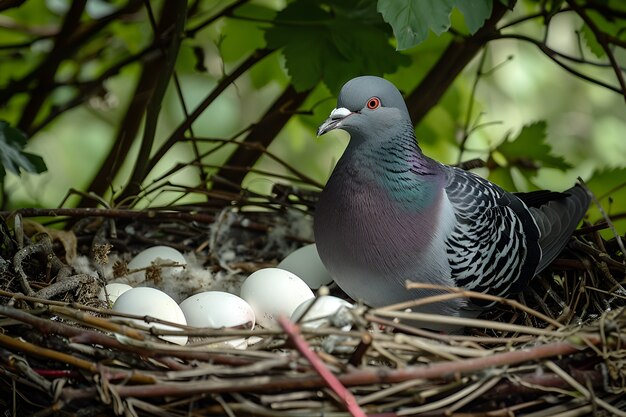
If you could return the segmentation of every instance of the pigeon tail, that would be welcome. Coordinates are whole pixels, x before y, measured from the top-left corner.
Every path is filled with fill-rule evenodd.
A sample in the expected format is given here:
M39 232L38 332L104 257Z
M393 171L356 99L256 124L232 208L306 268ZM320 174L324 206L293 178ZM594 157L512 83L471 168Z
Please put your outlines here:
M540 231L539 244L543 254L535 272L537 274L547 267L562 251L568 242L571 235L586 213L591 199L587 191L579 184L562 193L546 192L515 193L528 207Z

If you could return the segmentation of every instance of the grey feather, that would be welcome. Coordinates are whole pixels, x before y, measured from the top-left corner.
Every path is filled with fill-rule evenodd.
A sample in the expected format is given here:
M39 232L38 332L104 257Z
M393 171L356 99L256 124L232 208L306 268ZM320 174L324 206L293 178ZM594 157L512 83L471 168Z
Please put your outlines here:
M530 207L529 209L538 225L541 237L539 241L542 251L542 255L536 271L538 273L545 269L562 251L566 245L571 235L586 212L590 202L590 197L587 191L581 185L576 185L563 193L558 197L546 202L542 205L538 207ZM524 198L522 195L522 202Z
M432 291L407 291L404 285L406 280L449 286L460 286L477 291L506 296L521 290L535 274L544 269L563 249L574 229L583 216L589 203L589 197L580 186L563 193L541 192L513 194L474 174L441 164L424 155L417 143L406 106L399 91L389 81L376 77L359 77L346 83L339 96L338 106L320 127L318 133L323 134L334 129L345 129L352 138L320 197L315 215L315 236L319 255L331 275L342 289L352 297L373 306L381 306L436 294ZM459 298L422 306L419 311L469 317L478 313L475 307L487 307L479 302L473 304Z

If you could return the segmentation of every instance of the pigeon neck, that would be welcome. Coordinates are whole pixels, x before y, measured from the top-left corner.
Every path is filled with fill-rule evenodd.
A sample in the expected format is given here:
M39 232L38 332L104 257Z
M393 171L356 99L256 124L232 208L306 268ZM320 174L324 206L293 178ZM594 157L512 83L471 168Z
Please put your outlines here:
M382 166L386 167L393 170L405 169L419 175L431 175L433 170L437 170L438 166L434 161L424 155L417 141L412 124L408 120L401 125L398 125L395 132L389 132L391 139L381 143L378 150L371 150L379 155L378 160Z
M358 138L356 143L352 143L344 156L348 161L341 162L347 162L346 171L351 172L347 181L355 181L362 184L371 184L374 188L384 190L390 200L409 211L422 210L434 203L437 196L437 190L441 188L444 180L441 174L441 165L424 155L418 145L411 125L407 123L407 126L401 126L394 132L388 132L389 139L377 142L374 138Z

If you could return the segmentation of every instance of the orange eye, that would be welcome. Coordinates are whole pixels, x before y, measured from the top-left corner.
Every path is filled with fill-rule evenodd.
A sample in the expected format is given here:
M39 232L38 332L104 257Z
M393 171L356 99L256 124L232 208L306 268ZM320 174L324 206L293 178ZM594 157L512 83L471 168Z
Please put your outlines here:
M381 103L380 99L377 97L373 97L369 99L367 103L367 108L371 110L373 110L379 107L380 107Z

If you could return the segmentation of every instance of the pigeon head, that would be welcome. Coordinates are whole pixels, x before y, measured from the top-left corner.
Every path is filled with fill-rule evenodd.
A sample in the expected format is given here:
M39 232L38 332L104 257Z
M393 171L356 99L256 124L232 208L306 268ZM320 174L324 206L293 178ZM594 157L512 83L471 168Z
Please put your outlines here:
M331 113L329 118L319 127L317 135L320 136L334 129L341 129L350 133L352 138L382 137L378 134L399 127L405 127L408 122L410 126L410 117L404 99L396 87L390 82L382 78L373 76L361 76L348 81L342 88L338 97L337 107Z

